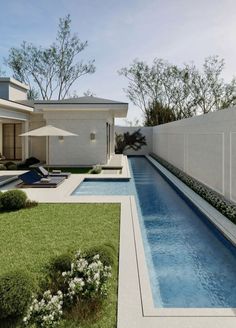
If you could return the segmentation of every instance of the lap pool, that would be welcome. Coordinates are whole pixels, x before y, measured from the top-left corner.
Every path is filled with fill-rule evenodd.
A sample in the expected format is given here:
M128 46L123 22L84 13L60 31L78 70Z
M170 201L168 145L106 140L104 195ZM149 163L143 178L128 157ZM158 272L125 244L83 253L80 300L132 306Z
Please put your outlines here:
M134 195L137 203L141 228L154 303L156 307L169 308L236 308L236 249L207 219L202 213L172 186L145 157L129 157L129 163L132 177L130 181L121 179L120 181L109 179L99 181L98 179L86 180L74 191L73 195Z

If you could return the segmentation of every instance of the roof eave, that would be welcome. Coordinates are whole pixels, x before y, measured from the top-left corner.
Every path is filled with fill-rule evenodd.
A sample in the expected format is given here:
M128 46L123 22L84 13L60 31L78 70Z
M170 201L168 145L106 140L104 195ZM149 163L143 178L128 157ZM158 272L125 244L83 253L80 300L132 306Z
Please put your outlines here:
M17 110L29 112L33 112L34 110L33 108L16 102L7 100L0 98L0 106L2 106L2 107L14 110Z
M114 115L116 117L126 117L127 115L128 107L128 103L124 103L102 104L78 104L52 103L48 104L44 103L35 103L35 108L37 111L39 110L43 112L47 112L51 111L52 112L68 111L88 111L86 112L93 111L107 111L107 112L111 111Z

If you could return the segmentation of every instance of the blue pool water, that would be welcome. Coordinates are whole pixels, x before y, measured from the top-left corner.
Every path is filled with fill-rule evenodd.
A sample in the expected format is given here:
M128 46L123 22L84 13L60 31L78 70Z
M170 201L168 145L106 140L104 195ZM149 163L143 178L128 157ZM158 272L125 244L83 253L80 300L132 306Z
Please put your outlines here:
M95 179L85 179L74 192L73 195L129 195L133 194L133 187L130 182L129 184L129 179L99 179L93 178Z
M187 308L196 307L217 308L236 307L236 250L210 222L166 180L146 158L140 157L129 157L129 163L133 179L129 182L123 181L118 182L110 181L106 182L92 181L85 181L74 194L124 195L131 194L135 195L137 201L141 228L154 301L156 307L180 307Z

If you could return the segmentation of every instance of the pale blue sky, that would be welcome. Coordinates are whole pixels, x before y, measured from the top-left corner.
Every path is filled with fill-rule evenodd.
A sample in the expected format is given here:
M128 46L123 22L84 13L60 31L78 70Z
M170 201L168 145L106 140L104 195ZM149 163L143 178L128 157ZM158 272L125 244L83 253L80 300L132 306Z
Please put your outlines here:
M130 64L135 57L151 63L153 57L160 57L177 64L193 60L200 65L206 56L217 54L226 59L226 68L224 76L228 81L236 72L236 0L114 0L7 0L0 0L0 59L7 56L10 47L19 45L23 40L30 41L45 46L51 43L55 38L59 18L70 13L72 18L72 30L77 32L82 41L88 40L89 45L82 55L84 59L96 59L96 73L81 79L75 88L80 95L89 88L99 97L109 98L122 101L128 101L122 89L126 86L126 80L117 74L117 70ZM140 110L130 104L129 119L141 116Z

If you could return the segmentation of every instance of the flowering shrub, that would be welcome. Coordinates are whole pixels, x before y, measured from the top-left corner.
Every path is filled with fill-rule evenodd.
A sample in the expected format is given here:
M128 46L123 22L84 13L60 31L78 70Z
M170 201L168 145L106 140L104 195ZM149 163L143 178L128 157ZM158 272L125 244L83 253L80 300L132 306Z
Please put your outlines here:
M90 299L102 296L106 296L107 292L107 282L111 274L111 267L105 265L101 262L98 253L89 262L79 251L72 262L71 266L71 270L67 272L63 272L62 274L68 287L68 291L66 295L71 302L82 298L86 298Z
M34 323L36 327L45 328L52 328L56 326L59 322L62 316L63 295L61 291L58 291L56 295L52 295L50 291L45 291L41 300L34 298L31 305L29 308L27 315L23 320L26 326Z
M62 317L63 313L63 306L68 305L71 311L71 306L81 306L82 303L78 303L79 300L84 300L90 304L94 301L96 302L101 296L106 296L107 292L107 282L111 274L111 267L102 263L98 254L93 256L85 257L78 251L73 260L69 271L60 272L62 267L68 267L68 257L64 257L60 258L59 263L54 261L53 263L54 267L59 275L59 278L63 280L63 284L61 285L63 293L59 290L54 296L49 290L43 293L43 297L39 300L36 298L33 300L26 316L23 320L26 326L33 325L39 328L54 328L58 324Z

